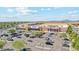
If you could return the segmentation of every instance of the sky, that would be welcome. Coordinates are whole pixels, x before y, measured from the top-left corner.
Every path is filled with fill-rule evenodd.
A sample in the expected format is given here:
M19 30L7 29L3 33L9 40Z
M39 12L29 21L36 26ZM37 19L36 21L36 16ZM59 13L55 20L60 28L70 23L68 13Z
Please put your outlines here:
M13 21L60 21L68 20L72 20L76 21L74 20L79 20L79 7L0 7L0 22L4 22L8 21L6 22Z

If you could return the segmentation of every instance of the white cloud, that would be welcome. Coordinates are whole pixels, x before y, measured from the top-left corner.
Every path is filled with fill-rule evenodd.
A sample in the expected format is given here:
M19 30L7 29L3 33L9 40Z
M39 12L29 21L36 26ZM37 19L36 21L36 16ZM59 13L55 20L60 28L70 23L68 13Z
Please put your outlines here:
M17 14L22 15L30 15L31 12L35 12L35 13L39 11L35 10L32 10L26 7L18 7L20 8L16 8Z
M50 8L42 8L39 10L44 11L45 10L50 11L52 9Z
M28 14L27 11L29 11L28 8L20 7L15 9L17 10L16 11L18 15L27 15Z
M78 12L77 10L72 10L74 11L69 11L68 14L74 14Z
M57 9L61 8L63 7L54 7L52 8Z
M42 8L39 10L43 11L46 9Z
M72 10L74 11L69 11L66 17L67 19L72 20L78 20L79 18L78 10Z
M30 12L39 12L36 10L30 10Z
M48 11L52 10L50 9L52 8L47 8Z
M13 9L8 8L7 11L9 12L13 12Z

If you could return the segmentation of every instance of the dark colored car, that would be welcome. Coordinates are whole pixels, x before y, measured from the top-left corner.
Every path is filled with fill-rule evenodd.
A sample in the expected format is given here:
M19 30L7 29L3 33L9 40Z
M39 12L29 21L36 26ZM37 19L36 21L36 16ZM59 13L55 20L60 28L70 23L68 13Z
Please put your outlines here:
M63 44L64 47L71 47L67 44Z
M11 36L14 37L18 36L18 34L16 33L11 33Z
M39 38L43 38L45 37L39 36Z
M45 40L48 42L54 43L50 38L46 37Z
M20 50L22 51L32 51L31 48L24 48L22 49Z
M8 36L8 34L2 34L1 37L4 36Z
M70 41L67 39L65 39L63 43L63 47L70 47L70 44L69 46Z
M13 33L10 35L13 37L17 37L22 35L23 34Z
M30 38L35 38L35 36L30 36Z
M22 33L22 31L19 31L19 33Z
M52 45L54 44L50 42L46 42L47 45Z
M36 37L43 38L42 35L44 34L40 34Z
M53 35L55 33L50 33L50 35Z
M7 38L8 41L15 41L11 38Z
M21 38L21 36L17 36L17 38Z
M4 35L1 35L2 38Z
M42 34L46 34L44 33L46 32L42 33Z
M66 38L63 40L65 40L69 41L70 40Z
M31 35L29 34L24 34L25 37L29 37Z
M28 40L28 42L34 42L32 40Z
M4 36L8 36L8 34L3 34Z

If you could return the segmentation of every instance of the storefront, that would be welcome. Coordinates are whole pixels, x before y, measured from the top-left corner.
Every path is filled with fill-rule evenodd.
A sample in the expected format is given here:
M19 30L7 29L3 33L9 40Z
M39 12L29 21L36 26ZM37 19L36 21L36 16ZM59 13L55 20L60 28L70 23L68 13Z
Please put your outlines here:
M21 31L28 31L28 24L18 24L16 28L17 29Z
M47 32L47 31L60 32L65 32L67 30L68 24L61 22L51 22L49 23L45 23L40 25L40 26L42 30L43 31Z
M31 25L31 27L30 25L28 29L29 31L34 30L39 30L40 32L40 27L37 25Z
M38 24L40 25L34 24L27 24L29 25L25 24L20 24L18 27L19 29L28 30L28 31L33 30L37 30L46 32L50 31L57 32L65 32L68 26L68 24L63 22L45 22L47 23Z

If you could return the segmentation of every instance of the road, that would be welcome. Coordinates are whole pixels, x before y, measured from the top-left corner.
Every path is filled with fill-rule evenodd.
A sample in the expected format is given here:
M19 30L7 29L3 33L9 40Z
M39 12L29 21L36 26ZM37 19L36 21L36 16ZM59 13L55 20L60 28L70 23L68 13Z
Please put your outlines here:
M53 51L69 51L69 48L68 47L64 47L62 46L63 42L62 38L60 38L60 34L58 32L57 35L54 35L54 40L55 42L53 46L53 48L54 46Z

